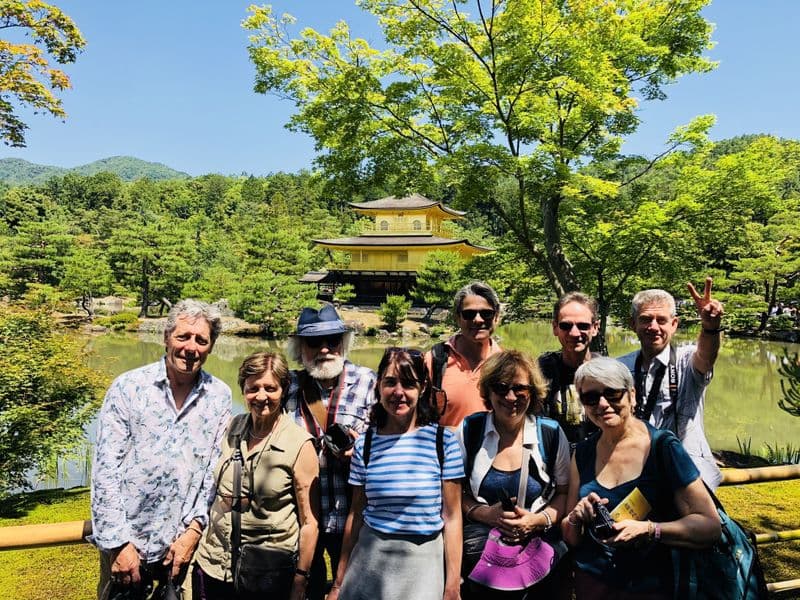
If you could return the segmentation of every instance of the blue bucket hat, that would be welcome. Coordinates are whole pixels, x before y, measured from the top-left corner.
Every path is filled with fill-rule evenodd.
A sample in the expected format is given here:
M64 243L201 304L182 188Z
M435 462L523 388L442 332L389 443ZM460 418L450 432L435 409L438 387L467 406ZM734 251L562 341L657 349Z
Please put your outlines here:
M303 309L298 320L297 327L294 335L302 337L313 337L347 333L349 330L336 311L333 305L327 304L318 310L307 307Z

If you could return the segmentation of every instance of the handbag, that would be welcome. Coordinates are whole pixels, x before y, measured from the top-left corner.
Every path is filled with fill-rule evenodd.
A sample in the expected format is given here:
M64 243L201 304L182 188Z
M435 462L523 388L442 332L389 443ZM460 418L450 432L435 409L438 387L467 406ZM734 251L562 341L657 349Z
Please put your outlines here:
M234 499L231 514L231 531L232 575L234 590L238 593L271 593L278 597L286 597L290 593L297 562L297 553L283 549L260 545L241 543L241 489L241 473L244 460L241 450L241 436L234 437L235 449L232 456L233 474L232 491Z
M489 533L479 560L468 576L471 581L492 589L505 591L524 590L544 579L552 569L556 561L556 550L551 544L538 536L531 537L526 543L506 543L499 529L493 528ZM523 445L522 462L520 472L520 484L517 496L517 506L524 507L527 488L530 449Z

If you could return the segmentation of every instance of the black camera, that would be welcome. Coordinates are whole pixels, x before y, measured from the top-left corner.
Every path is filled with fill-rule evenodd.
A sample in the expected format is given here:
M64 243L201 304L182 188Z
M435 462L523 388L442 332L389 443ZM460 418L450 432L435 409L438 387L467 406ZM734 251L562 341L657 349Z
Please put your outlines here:
M504 488L500 488L498 491L499 500L504 511L514 511L515 503L511 499L508 493Z
M338 423L333 423L326 431L323 437L324 443L328 449L336 455L342 454L353 447L355 440L350 434L352 427Z
M594 503L595 518L592 525L595 536L601 540L613 537L616 533L613 527L615 521L614 521L605 505L598 502Z

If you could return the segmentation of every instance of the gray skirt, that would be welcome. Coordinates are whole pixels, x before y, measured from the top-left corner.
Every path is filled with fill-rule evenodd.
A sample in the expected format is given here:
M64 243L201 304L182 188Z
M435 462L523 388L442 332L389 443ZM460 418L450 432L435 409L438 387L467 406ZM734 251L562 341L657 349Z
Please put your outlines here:
M364 523L361 527L356 545L350 557L340 593L340 600L441 600L444 590L444 546L441 532L428 536L393 534L389 535L376 531Z

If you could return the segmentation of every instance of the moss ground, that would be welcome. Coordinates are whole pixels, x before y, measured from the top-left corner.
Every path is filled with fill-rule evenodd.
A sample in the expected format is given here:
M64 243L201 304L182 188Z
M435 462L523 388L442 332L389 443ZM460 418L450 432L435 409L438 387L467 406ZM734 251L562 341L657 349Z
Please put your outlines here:
M0 551L0 598L13 598L19 600L88 600L95 596L98 566L97 551L87 544L12 551ZM800 528L800 480L785 482L769 483L721 488L718 495L730 514L744 525L758 532L783 530ZM89 492L85 487L71 490L57 490L16 496L5 502L0 509L0 527L40 523L49 523L86 519L89 514ZM800 540L760 546L760 554L768 581L775 581L800 578ZM800 598L799 592L781 598Z

